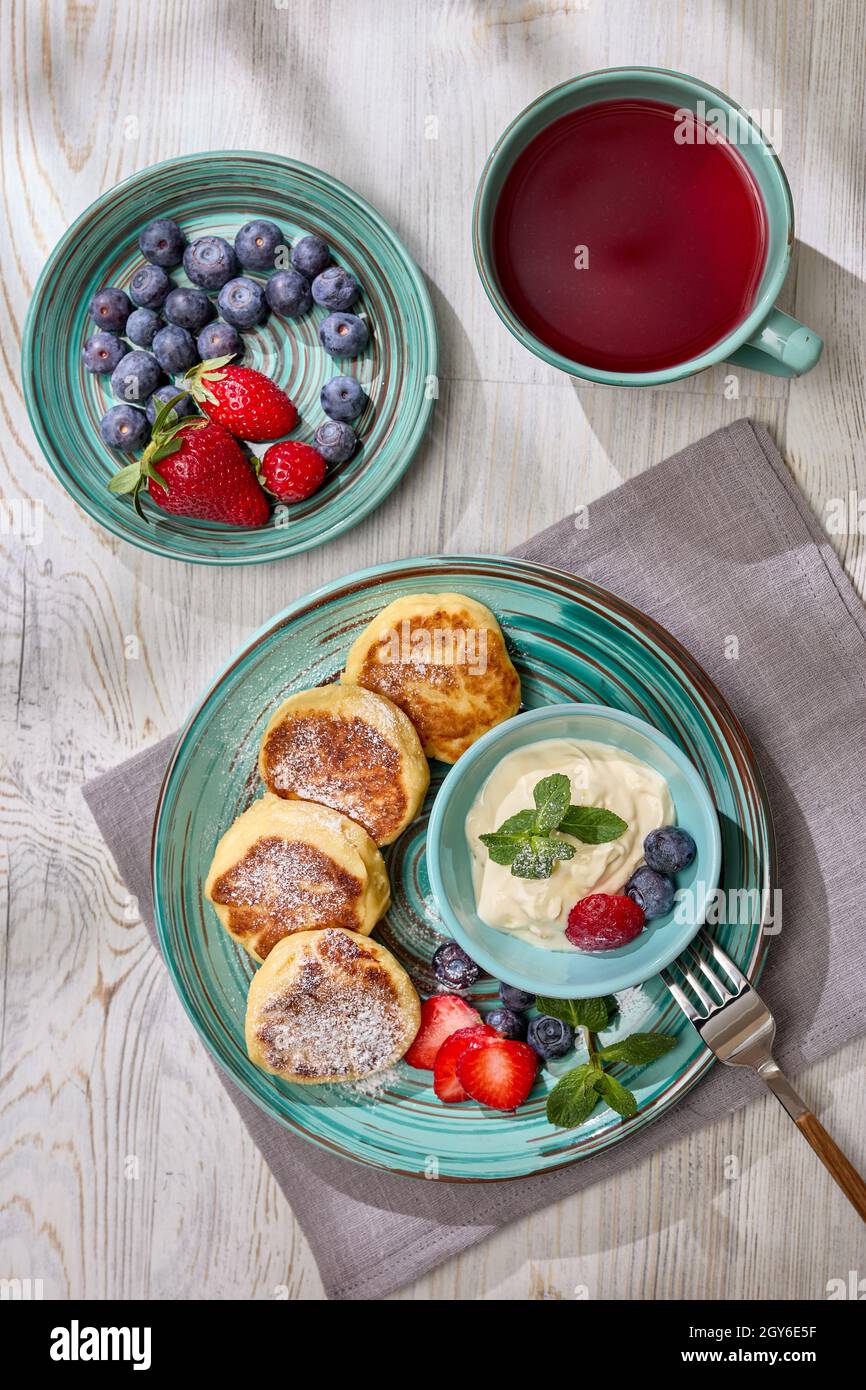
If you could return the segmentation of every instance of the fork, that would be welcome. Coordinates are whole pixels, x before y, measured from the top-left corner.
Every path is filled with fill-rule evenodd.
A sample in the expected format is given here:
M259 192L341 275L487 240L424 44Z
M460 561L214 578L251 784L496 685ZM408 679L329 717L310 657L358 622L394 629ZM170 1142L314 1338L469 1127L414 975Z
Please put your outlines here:
M668 968L661 972L662 978L679 1006L694 1026L705 1045L727 1066L748 1066L758 1074L782 1105L862 1219L866 1222L866 1182L839 1148L775 1062L772 1051L776 1028L775 1020L763 1001L736 965L706 931L702 930L697 937L730 981L729 987L693 944L675 961L700 1007L696 1007Z

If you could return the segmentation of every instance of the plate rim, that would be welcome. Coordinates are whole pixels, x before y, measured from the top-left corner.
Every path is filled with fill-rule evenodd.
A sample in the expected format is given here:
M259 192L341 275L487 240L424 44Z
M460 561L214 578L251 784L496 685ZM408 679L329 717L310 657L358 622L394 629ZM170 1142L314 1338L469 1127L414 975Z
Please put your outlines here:
M156 873L160 830L169 784L184 746L203 709L227 676L276 627L348 592L368 587L379 578L422 567L431 572L446 565L497 563L518 566L529 572L547 575L589 592L604 605L610 605L679 660L696 684L711 694L716 716L722 716L744 749L766 821L767 848L766 881L768 891L763 895L754 958L744 972L754 985L762 974L772 937L766 929L772 895L778 884L778 841L766 782L743 724L705 669L668 629L640 609L608 589L569 570L502 553L449 553L415 556L370 566L323 584L299 597L258 627L219 669L181 727L162 779L154 812L150 851L150 881L159 948L173 986L206 1051L223 1072L258 1109L323 1152L334 1152L333 1146L285 1120L268 1107L243 1078L228 1070L210 1046L193 1008L179 984L174 960L167 946L167 927L162 916ZM694 1059L681 1078L676 1099L661 1108L653 1098L639 1128L645 1128L682 1101L717 1060L708 1047L700 1045ZM543 1169L518 1175L481 1177L439 1175L438 1182L482 1184L523 1181L551 1174L593 1157L621 1141L616 1139L595 1153L573 1155ZM424 1181L424 1172L400 1168L340 1149L339 1156L377 1171Z
M21 381L27 414L40 451L63 490L88 517L106 531L138 549L175 562L220 567L233 567L271 563L320 547L362 521L381 504L399 482L418 452L436 403L436 396L424 396L405 446L398 451L393 466L363 506L304 541L286 544L272 554L229 554L225 556L171 552L146 536L131 535L113 513L101 514L85 492L76 485L74 475L63 471L43 427L33 372L33 346L37 328L37 314L52 272L62 263L77 238L78 228L94 211L147 176L176 167L215 159L234 158L261 161L279 167L286 167L327 180L331 188L370 217L397 249L418 300L432 375L438 378L440 355L438 328L431 295L421 270L404 241L387 219L360 193L319 167L276 152L241 149L220 149L173 156L138 169L102 192L82 209L54 244L34 283L24 321L20 353Z

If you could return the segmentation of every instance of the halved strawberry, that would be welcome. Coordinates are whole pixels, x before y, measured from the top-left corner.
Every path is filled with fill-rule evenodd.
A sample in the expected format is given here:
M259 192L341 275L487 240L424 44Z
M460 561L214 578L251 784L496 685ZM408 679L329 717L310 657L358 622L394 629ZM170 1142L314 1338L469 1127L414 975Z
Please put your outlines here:
M529 1095L537 1073L538 1056L525 1042L497 1038L480 1040L461 1054L456 1063L457 1079L471 1099L495 1109L509 1111L523 1103Z
M480 1024L480 1015L460 996L452 994L431 996L421 1004L421 1025L415 1039L403 1058L409 1065L418 1069L433 1070L436 1057L443 1042L458 1030Z
M457 1078L456 1071L456 1063L465 1051L476 1045L485 1037L497 1037L496 1031L488 1025L481 1024L472 1027L462 1028L451 1034L440 1047L435 1059L434 1068L434 1091L438 1098L446 1103L459 1103L468 1099L467 1093Z

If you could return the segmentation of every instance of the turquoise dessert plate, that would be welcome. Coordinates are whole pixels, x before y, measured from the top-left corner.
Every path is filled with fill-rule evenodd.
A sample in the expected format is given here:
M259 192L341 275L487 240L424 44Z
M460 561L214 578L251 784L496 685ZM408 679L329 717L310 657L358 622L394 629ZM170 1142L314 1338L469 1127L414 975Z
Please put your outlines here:
M115 535L153 553L189 562L234 565L277 559L321 545L359 522L390 493L417 451L437 396L438 345L432 305L422 276L394 231L362 197L321 171L275 154L228 151L179 157L138 172L97 199L62 236L39 277L28 312L22 350L22 379L30 418L40 445L58 479L86 512ZM243 364L260 369L288 392L302 416L291 437L310 442L325 417L318 398L323 383L340 372L361 378L370 400L356 426L362 443L350 461L330 468L323 487L305 502L275 508L269 524L260 529L237 528L168 515L144 499L145 521L137 516L129 499L108 493L107 481L129 458L110 450L99 437L98 422L113 401L107 377L88 374L81 363L81 348L92 330L87 309L93 293L105 284L126 287L143 260L138 248L139 230L157 214L177 219L189 239L211 232L232 240L242 224L256 216L275 220L291 244L305 233L317 233L329 243L334 260L354 272L363 290L356 307L370 326L370 345L358 359L333 360L319 344L316 330L327 311L318 306L298 320L269 315L264 324L243 333ZM181 268L169 272L177 285L190 284Z
M426 853L429 878L446 929L474 960L494 976L530 993L555 998L597 998L640 984L670 965L698 931L712 902L720 873L721 841L718 818L710 791L687 754L654 726L630 713L595 704L552 704L524 712L500 724L472 745L449 771L435 800L428 826ZM483 787L500 762L511 753L551 739L609 744L664 776L675 807L677 823L689 830L698 848L692 864L677 877L678 897L671 912L650 922L632 942L616 950L593 953L546 949L484 922L476 911L472 854L466 833L466 819Z
M661 1030L677 1035L676 1049L644 1069L617 1067L617 1073L638 1099L637 1114L624 1120L602 1106L577 1130L556 1129L545 1118L545 1096L569 1057L541 1072L529 1100L515 1113L505 1114L471 1103L446 1107L433 1096L432 1075L401 1063L377 1081L357 1085L303 1086L283 1082L254 1067L243 1044L246 993L255 966L221 926L201 890L217 841L233 820L262 792L256 768L259 741L273 708L291 692L336 679L353 640L387 603L418 592L462 592L489 606L499 619L521 680L525 708L598 703L653 725L690 760L709 792L720 823L722 854L719 888L736 910L708 917L721 944L752 980L759 974L770 938L767 927L776 875L771 817L761 778L743 730L706 674L665 630L618 598L570 574L510 558L458 555L407 560L355 573L298 601L249 638L198 703L179 738L159 797L152 847L153 894L160 942L173 982L206 1047L242 1091L281 1124L334 1154L409 1176L483 1182L519 1178L556 1169L623 1141L673 1105L704 1075L712 1059L658 977L618 993L618 1011L604 1040L633 1031ZM446 933L431 888L424 846L430 810L448 768L435 763L424 813L385 853L394 902L374 935L400 958L422 993L441 992L430 967L431 955ZM482 977L471 996L480 1009L496 1000L496 982Z

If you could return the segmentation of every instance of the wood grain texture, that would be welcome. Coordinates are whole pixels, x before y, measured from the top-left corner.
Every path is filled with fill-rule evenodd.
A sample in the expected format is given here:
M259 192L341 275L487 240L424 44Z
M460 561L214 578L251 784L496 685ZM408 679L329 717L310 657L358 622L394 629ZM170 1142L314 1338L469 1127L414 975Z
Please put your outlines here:
M251 630L295 596L364 564L444 549L503 550L721 424L747 414L767 423L819 517L864 485L864 317L863 6L854 0L502 0L309 0L185 3L174 0L13 0L0 8L0 280L6 329L0 347L0 490L5 505L31 496L42 508L40 540L0 531L0 816L2 820L3 1010L0 1061L0 1276L43 1278L46 1297L317 1298L323 1291L305 1242L198 1044L80 797L85 779L176 727L207 680ZM236 572L170 564L125 546L89 522L54 481L27 424L17 368L27 298L46 255L67 225L98 194L139 167L182 152L224 147L278 150L327 169L366 195L397 228L429 278L442 335L442 396L428 440L394 494L358 531L298 560ZM825 335L828 350L816 372L793 384L740 371L738 399L726 398L724 368L662 392L619 392L573 384L520 350L496 319L476 279L469 246L470 198L487 150L516 110L543 89L581 70L619 63L655 64L697 73L752 108L779 109L801 243L782 303ZM399 1298L824 1298L828 1281L862 1265L862 1229L816 1159L769 1097L628 1172L512 1227L399 1294ZM798 1078L803 1092L855 1164L866 1165L865 1039ZM862 594L866 583L863 539L854 516L832 539Z

